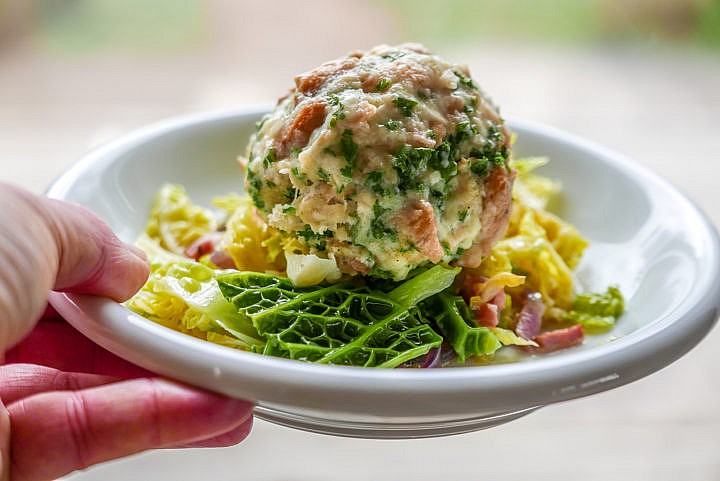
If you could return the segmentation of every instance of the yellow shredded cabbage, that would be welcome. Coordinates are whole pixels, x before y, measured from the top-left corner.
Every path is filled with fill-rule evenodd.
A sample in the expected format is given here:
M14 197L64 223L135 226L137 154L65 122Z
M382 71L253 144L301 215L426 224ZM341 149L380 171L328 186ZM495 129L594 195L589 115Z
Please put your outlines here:
M572 271L577 265L589 242L572 225L545 209L556 202L561 189L560 183L534 173L533 169L545 163L545 158L529 158L515 161L518 173L513 192L513 209L508 229L504 238L494 246L479 268L480 273L489 278L505 272L526 276L526 283L516 290L508 289L511 294L525 288L540 292L547 307L546 317L554 317L559 310L570 310L575 294Z
M220 242L220 248L226 251L233 260L237 269L260 272L283 272L285 268L285 260L283 255L282 239L278 232L268 226L258 215L250 197L246 195L231 194L214 200L212 204L227 211L228 215L225 231Z
M203 235L213 232L217 229L217 222L211 211L193 204L182 185L167 184L162 186L155 198L146 227L145 232L150 238L156 240L162 248L177 254L182 254L186 248Z

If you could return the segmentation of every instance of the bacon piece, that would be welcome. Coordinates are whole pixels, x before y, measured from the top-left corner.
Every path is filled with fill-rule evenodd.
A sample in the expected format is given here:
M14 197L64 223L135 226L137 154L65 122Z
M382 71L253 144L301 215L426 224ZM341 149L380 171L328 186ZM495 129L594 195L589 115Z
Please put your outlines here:
M481 296L483 285L488 279L488 278L479 274L465 270L460 273L459 292L460 294L469 305L470 301L471 297Z
M498 315L499 309L497 305L490 303L482 302L470 309L475 315L475 321L479 326L488 327L495 327L498 325L499 321Z
M424 199L410 201L402 212L398 220L399 228L400 232L413 242L420 252L428 258L432 263L438 263L444 256L444 250L439 240L434 217L434 211L432 205Z
M481 231L471 248L466 251L458 264L465 267L477 267L482 260L483 256L487 255L492 247L503 237L507 229L510 218L512 203L512 188L515 175L515 171L509 171L503 166L496 166L490 173L485 182L485 192L482 212L480 217L481 223Z
M313 131L322 125L325 119L326 113L326 104L321 100L316 100L311 102L299 112L297 116L289 127L283 131L278 147L278 151L281 156L287 155L292 147L304 147L308 142Z
M296 76L295 81L297 89L303 94L307 96L314 96L321 87L325 83L331 78L344 71L351 69L356 66L359 60L357 56L354 56L327 62L314 69L302 74Z
M584 332L581 325L577 324L567 328L548 331L537 335L534 340L538 345L538 347L526 347L526 349L532 352L547 353L575 346L581 344L584 339Z
M222 234L217 232L206 234L200 237L184 250L184 255L197 261L202 257L215 251Z
M233 269L237 267L233 259L227 251L223 250L217 250L211 254L210 259L211 262L220 268L225 269Z

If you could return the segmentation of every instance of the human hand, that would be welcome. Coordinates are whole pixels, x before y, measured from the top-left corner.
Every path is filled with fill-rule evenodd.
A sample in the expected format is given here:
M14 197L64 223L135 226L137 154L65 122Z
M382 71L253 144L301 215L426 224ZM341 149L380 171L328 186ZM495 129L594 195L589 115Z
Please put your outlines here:
M120 359L89 341L51 313L38 323L51 290L96 294L122 301L128 298L142 285L149 272L143 253L118 240L101 220L87 210L78 206L35 196L15 187L0 183L0 348L0 359L5 351L7 364L0 367L0 479L17 481L46 480L101 462L154 448L201 446L224 446L237 443L247 436L252 424L252 405L160 378Z

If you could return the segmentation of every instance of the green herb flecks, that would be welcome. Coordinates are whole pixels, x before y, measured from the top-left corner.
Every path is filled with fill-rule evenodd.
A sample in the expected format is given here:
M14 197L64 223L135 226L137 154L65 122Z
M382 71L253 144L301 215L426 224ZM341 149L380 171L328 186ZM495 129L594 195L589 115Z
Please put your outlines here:
M353 141L353 132L349 129L345 129L341 135L340 144L340 150L347 164L341 171L342 174L347 177L352 177L352 172L356 165L356 159L359 146Z
M374 193L378 195L385 195L388 191L384 186L383 178L384 176L383 172L377 170L369 173L366 178L364 184L367 187Z
M372 236L376 239L390 239L396 242L397 238L397 235L396 231L387 225L383 218L385 213L390 210L382 207L378 202L375 202L373 209L374 216L370 226Z
M412 115L413 109L418 103L417 101L402 97L396 97L393 101L393 103L402 113L405 117L409 117Z
M458 79L459 86L461 86L471 90L477 90L477 87L472 80L472 79L457 71L453 72Z
M263 185L263 181L261 176L255 173L251 170L247 169L246 177L246 181L248 192L252 199L255 206L259 209L264 210L265 204L260 192Z
M467 218L469 211L469 210L470 209L466 208L458 213L458 221L460 222L464 222Z
M293 186L289 186L284 190L282 195L283 199L286 203L290 203L294 201L297 197L298 193L298 189Z
M475 148L470 151L470 155L471 159L470 164L471 171L478 176L483 177L487 175L493 166L505 166L510 153L504 142L505 140L503 134L497 126L491 125L488 129L486 142L481 149Z
M377 86L376 84L376 89L379 93L388 89L390 85L390 79L384 77L379 80Z
M337 95L330 95L328 102L331 106L335 107L335 110L331 114L330 122L329 123L330 127L335 127L338 120L342 120L345 118L344 105L340 100Z
M424 148L414 148L406 145L397 149L393 155L392 160L392 164L398 175L398 188L403 191L421 191L425 188L422 180L422 176L427 170L429 164L435 153L434 149Z
M388 60L392 62L406 55L407 54L406 52L398 51L392 51L394 52L389 52L381 55L381 58Z
M395 131L399 129L401 125L401 122L397 120L389 119L384 125L385 128L390 131Z
M276 153L274 148L271 148L263 159L263 167L267 169L271 163L272 163L276 161Z
M317 172L318 178L322 180L322 181L326 183L330 183L330 175L322 168L320 168Z

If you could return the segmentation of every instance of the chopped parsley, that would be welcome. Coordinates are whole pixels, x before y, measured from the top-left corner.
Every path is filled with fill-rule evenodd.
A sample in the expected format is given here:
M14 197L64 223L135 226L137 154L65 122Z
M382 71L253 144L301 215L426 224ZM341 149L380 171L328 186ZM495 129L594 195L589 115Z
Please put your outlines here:
M320 233L315 232L309 225L305 225L304 229L296 232L296 237L301 238L308 242L321 240L327 238L333 238L333 232L329 230L325 230L324 232Z
M268 188L273 188L277 186L278 185L274 182L270 180L266 180L265 183Z
M282 210L282 212L286 214L295 213L296 211L296 207L292 205L285 205Z
M383 186L383 172L378 170L369 173L365 180L364 185L372 190L375 194L382 195L386 194L386 190Z
M248 169L246 179L249 193L256 207L261 210L265 208L265 204L260 194L260 190L262 186L262 179L260 175L255 174L252 170Z
M275 149L271 148L263 159L263 166L264 168L268 168L270 164L276 161L276 156Z
M300 181L305 180L307 176L303 173L301 173L299 172L299 168L296 166L294 166L291 170L292 174Z
M460 222L464 222L467 218L469 210L470 209L466 208L458 214L458 221Z
M396 171L398 176L398 186L401 190L410 191L420 191L425 188L420 176L427 170L430 161L435 153L434 149L424 148L415 148L405 145L397 149L393 155L392 160L392 164Z
M473 173L481 177L486 176L490 171L492 166L501 166L505 165L509 155L509 152L506 146L500 146L504 140L504 136L497 126L493 125L488 128L487 139L481 149L475 148L470 151L470 155L471 159L470 168Z
M348 165L345 168L341 169L341 173L347 177L352 177L352 170L355 168L358 149L358 145L352 140L353 132L349 129L345 129L341 135L340 144L340 150Z
M402 112L405 117L411 117L413 109L418 103L417 101L409 99L402 97L397 97L393 100L393 104Z
M397 120L389 119L384 125L384 127L390 131L395 131L399 129L401 125L401 122Z
M471 152L471 157L477 157L476 159L472 160L470 166L471 172L480 177L484 177L489 173L490 169L490 164L488 159L477 149L473 149Z
M395 241L397 240L397 234L395 230L390 227L383 221L382 217L389 209L384 208L377 202L374 203L373 210L374 217L370 227L372 236L376 239L382 239L389 238Z
M379 80L379 81L376 87L376 90L380 92L387 90L390 85L390 80L384 77Z
M328 173L322 168L320 168L317 172L318 177L323 181L326 183L330 183L330 177Z
M477 90L477 87L472 80L472 79L457 71L452 72L455 74L458 79L459 85L466 88L473 90Z
M255 123L255 129L256 131L260 131L267 120L269 116L267 115L260 120Z
M344 106L337 95L329 95L329 104L337 108L332 112L330 121L329 123L330 127L335 127L337 121L345 118Z
M288 203L293 202L296 198L299 192L298 191L295 187L291 186L286 188L282 195L283 199L284 200Z
M406 55L406 52L398 51L392 51L394 52L389 52L382 55L381 54L381 58L388 60L392 62Z

